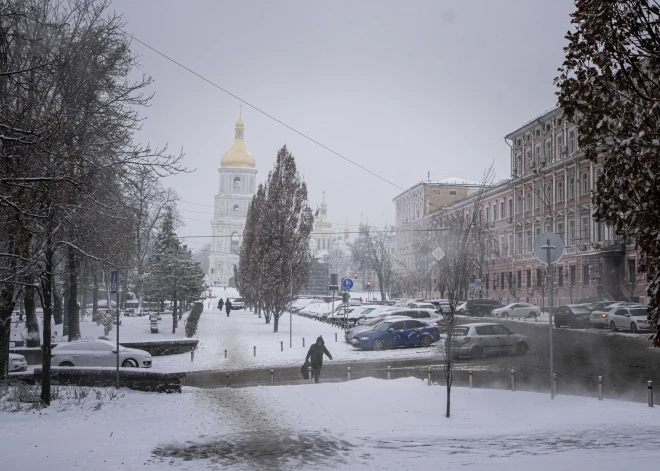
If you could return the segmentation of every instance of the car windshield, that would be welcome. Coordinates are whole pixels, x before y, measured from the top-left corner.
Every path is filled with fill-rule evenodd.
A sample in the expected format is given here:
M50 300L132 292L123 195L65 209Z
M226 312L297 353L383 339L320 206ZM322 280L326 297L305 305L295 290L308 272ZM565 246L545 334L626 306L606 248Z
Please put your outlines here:
M583 314L587 313L587 314L591 312L586 306L573 306L571 309L574 314Z
M370 326L373 326L379 324L386 315L384 314L382 314L377 317L371 320L364 325Z
M635 308L637 309L630 309L629 311L631 316L634 317L641 317L639 316L647 317L648 315L647 309L639 308Z
M371 330L378 331L384 331L388 329L393 323L391 322L383 322L373 327L375 328Z

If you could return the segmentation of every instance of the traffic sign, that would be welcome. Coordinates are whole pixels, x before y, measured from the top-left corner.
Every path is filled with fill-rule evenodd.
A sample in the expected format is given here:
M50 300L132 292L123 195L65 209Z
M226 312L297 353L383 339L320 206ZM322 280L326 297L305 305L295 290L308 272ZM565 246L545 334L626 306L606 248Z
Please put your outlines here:
M550 264L554 264L562 258L564 250L564 243L560 236L551 232L545 232L535 238L533 246L533 252L535 257L542 263L547 264L548 262L548 247L550 247Z
M117 293L118 291L118 270L114 270L110 272L110 289L111 293Z
M482 286L482 280L480 279L476 279L475 286L476 284L476 287L480 289Z
M445 256L445 252L439 247L438 247L432 251L431 255L438 261L440 261Z
M345 290L349 290L352 289L353 285L354 285L352 280L349 278L344 278L342 281L342 286Z

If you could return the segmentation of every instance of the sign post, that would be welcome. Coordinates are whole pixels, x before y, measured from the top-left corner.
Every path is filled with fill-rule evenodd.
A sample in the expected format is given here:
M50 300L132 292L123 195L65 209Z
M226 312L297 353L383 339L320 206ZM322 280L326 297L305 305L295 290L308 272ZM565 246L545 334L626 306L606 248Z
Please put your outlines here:
M347 318L348 312L349 296L351 296L347 293L353 288L353 280L349 278L344 278L342 281L342 286L345 291L346 291L346 295L344 299L345 307L344 305L345 321L345 325L347 328L348 324Z
M553 294L554 289L553 280L553 264L560 260L564 251L564 244L562 239L556 233L546 232L536 237L533 247L533 251L536 258L543 263L547 264L548 274L549 306L549 343L550 383L551 399L554 399L554 375L553 352Z
M119 377L119 324L120 320L119 307L119 299L118 284L119 286L118 271L113 269L110 274L110 291L117 294L117 309L116 320L117 324L116 337L116 386L118 390L120 384ZM109 310L112 306L108 306Z

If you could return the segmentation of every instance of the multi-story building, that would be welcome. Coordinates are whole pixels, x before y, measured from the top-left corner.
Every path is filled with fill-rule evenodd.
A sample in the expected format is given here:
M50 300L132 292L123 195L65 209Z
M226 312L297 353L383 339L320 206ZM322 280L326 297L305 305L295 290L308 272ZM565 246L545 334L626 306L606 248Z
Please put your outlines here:
M511 148L511 178L488 189L482 203L482 219L489 229L493 248L489 256L491 262L481 268L482 296L496 298L504 302L524 301L546 305L548 296L545 266L536 259L532 251L535 238L543 232L553 232L559 235L566 245L562 259L554 265L554 292L557 305L576 302L583 298L646 299L646 276L637 273L638 254L632 241L620 239L613 228L595 219L592 194L602 168L602 163L587 160L577 144L577 128L563 118L561 109L557 108L543 114L505 137ZM439 212L430 212L419 224L421 228L443 212L472 211L476 200L475 196L468 196L446 206ZM411 246L404 245L401 255L410 257Z

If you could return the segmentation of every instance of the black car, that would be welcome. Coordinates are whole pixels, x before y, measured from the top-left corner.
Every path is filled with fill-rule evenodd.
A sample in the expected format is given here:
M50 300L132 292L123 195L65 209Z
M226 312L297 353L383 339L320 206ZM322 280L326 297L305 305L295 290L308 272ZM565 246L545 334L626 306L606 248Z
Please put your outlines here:
M467 315L480 317L487 316L491 315L492 310L503 307L503 306L498 300L492 299L473 299L468 301L465 310Z
M582 326L587 328L590 324L590 317L591 311L588 306L580 304L569 305L561 306L554 311L554 321L555 327L559 328L564 324L573 328Z

